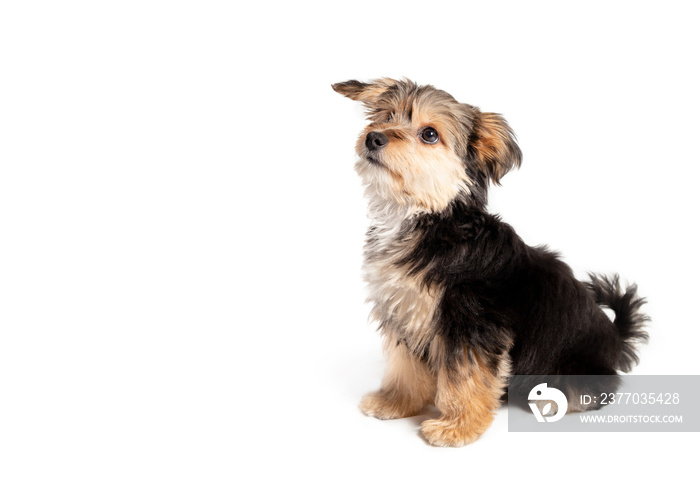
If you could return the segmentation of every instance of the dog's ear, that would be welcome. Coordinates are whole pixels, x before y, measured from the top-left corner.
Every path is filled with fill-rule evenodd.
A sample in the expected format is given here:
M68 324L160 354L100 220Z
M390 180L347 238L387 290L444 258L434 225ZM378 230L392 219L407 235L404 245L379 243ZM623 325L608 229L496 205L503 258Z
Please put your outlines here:
M397 81L389 78L382 78L369 83L365 83L355 80L351 80L344 82L337 83L332 85L333 90L353 100L359 101L369 108L373 106L379 97L389 88L397 84Z
M500 184L500 179L510 170L521 165L522 153L516 141L514 133L504 118L499 114L484 112L478 112L475 119L472 134L469 145L469 152L491 180L496 184Z

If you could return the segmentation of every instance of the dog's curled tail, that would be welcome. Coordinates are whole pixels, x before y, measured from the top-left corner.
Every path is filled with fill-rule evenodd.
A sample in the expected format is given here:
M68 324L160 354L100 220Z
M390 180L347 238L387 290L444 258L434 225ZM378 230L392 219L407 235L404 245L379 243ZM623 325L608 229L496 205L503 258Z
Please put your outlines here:
M618 367L622 372L627 372L640 361L635 350L635 344L646 342L649 335L644 330L645 323L649 321L649 317L640 312L640 308L646 303L646 299L638 297L636 284L629 285L624 292L620 284L619 276L616 274L611 277L589 273L590 280L585 284L598 305L609 307L616 314L613 322L617 329L622 340L622 348Z

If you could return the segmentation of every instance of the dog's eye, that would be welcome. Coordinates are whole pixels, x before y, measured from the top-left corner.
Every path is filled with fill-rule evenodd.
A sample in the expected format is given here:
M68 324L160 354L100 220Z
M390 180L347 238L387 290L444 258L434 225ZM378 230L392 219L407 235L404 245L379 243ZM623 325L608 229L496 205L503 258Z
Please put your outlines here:
M389 113L391 114L388 114L386 121L387 123L391 122L394 118L394 114L393 113Z
M428 144L436 144L439 140L439 136L436 130L431 127L427 127L421 132L420 136L423 141Z

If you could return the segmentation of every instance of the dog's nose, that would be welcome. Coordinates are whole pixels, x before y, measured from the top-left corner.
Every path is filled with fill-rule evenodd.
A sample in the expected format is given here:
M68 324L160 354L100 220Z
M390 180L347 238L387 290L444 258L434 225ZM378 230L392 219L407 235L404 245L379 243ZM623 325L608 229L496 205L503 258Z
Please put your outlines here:
M365 143L368 150L376 150L381 148L385 146L388 142L388 138L382 133L373 131L367 135Z

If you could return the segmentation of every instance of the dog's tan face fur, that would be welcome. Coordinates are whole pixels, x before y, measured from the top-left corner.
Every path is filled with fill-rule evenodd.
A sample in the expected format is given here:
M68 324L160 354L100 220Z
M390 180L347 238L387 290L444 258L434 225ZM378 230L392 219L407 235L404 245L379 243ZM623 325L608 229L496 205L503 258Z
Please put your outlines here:
M431 86L419 86L407 80L380 79L370 83L352 81L334 84L334 90L365 105L371 122L360 135L355 148L360 158L355 167L367 187L373 206L398 209L405 215L427 212L442 212L458 196L467 197L473 192L475 184L473 175L480 173L496 182L514 165L519 165L520 157L510 129L502 118L495 114L481 112L475 107L457 102L452 96ZM389 140L380 150L371 151L366 144L369 133L379 133ZM427 141L423 136L426 128L433 128L437 133L437 141ZM473 166L470 173L470 161Z

